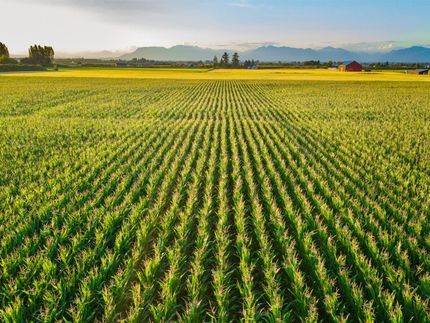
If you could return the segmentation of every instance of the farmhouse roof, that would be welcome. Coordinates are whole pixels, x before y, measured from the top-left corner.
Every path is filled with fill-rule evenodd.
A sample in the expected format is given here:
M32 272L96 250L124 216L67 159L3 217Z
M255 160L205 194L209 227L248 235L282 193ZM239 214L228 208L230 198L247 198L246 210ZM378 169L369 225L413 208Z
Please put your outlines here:
M429 71L429 69L417 69L413 70L407 70L408 73L424 73Z
M356 61L352 60L347 60L349 61L345 61L339 66L347 66Z

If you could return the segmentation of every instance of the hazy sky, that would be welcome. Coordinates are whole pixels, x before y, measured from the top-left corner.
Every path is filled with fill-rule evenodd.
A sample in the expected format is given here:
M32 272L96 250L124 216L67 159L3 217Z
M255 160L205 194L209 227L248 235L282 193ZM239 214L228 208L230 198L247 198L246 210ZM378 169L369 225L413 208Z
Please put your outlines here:
M227 0L156 0L0 0L1 15L0 24L0 41L5 42L13 53L25 52L30 44L35 43L51 45L58 51L110 50L125 49L135 46L170 46L178 44L187 44L208 47L253 47L268 43L281 45L319 47L327 45L339 46L352 43L389 41L393 40L426 45L430 44L430 20L428 16L430 9L430 0Z

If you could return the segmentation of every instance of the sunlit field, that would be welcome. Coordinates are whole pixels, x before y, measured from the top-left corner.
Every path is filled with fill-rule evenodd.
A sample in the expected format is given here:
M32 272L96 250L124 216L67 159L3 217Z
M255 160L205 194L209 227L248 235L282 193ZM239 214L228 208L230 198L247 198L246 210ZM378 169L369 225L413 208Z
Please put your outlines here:
M351 73L317 70L243 70L70 69L53 72L0 74L0 321L128 321L132 322L167 321L286 321L429 322L430 261L430 77L407 75L396 72Z
M52 77L110 78L175 79L184 79L219 80L223 79L248 80L310 80L343 81L351 80L362 81L430 81L430 75L420 75L422 76L404 74L404 71L386 71L364 72L348 72L348 73L331 70L321 69L288 69L256 70L213 69L163 68L80 68L78 69L68 68L57 71L37 72L22 72L0 73L1 76Z

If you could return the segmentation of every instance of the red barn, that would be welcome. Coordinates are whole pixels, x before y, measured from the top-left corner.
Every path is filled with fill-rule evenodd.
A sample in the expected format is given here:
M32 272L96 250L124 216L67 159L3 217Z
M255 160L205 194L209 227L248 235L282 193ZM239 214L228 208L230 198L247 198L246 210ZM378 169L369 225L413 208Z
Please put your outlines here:
M339 66L339 70L343 72L360 72L363 70L363 66L357 62L355 61L345 61L344 63Z

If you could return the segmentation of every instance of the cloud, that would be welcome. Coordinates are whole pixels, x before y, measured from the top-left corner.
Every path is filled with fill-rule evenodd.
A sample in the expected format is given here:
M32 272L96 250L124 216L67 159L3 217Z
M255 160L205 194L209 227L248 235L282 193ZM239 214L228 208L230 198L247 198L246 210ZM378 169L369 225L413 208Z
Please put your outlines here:
M180 6L175 0L82 0L81 0L16 0L16 2L31 3L37 3L52 7L72 8L84 12L89 13L103 21L113 24L117 24L135 26L147 26L172 25L176 23L183 23L185 26L189 21L184 14L185 10L190 10L186 4L190 1L184 0Z
M127 13L146 12L155 12L160 11L174 1L170 0L161 0L157 1L149 0L39 0L38 2L50 5L65 6L88 10L92 10L101 13L115 13L115 14L127 12ZM23 0L28 2L31 0Z
M226 5L230 7L233 7L247 9L254 9L261 8L265 7L265 5L261 3L257 4L249 2L251 1L249 0L235 0L237 1L229 2Z
M364 11L368 22L364 26L359 16L346 16L342 13L346 5L331 7L324 4L322 0L305 1L301 0L284 1L280 0L222 0L218 2L210 0L1 0L2 10L9 13L0 19L0 30L8 30L2 37L18 50L25 51L27 44L37 41L51 44L63 50L80 49L126 48L133 45L144 46L160 45L165 46L188 43L213 46L226 43L224 47L245 50L265 45L282 44L301 47L310 45L320 46L328 39L334 39L327 44L338 46L356 41L373 41L396 38L409 40L413 37L419 38L415 42L428 44L428 36L425 32L428 23L424 18L425 10L420 10L417 15L407 16L402 15L402 19L396 19L393 11L380 17L382 10ZM369 48L374 47L378 48L390 46L390 44L363 44L357 47ZM360 0L369 6L375 1L367 0ZM347 1L355 5L355 0ZM338 2L342 0L329 0Z
M239 1L231 2L227 3L227 5L232 7L247 8L251 8L255 6L248 2L248 0L237 0Z
M270 41L265 41L245 42L232 42L223 43L212 45L214 46L211 47L225 49L223 48L234 49L244 51L251 50L259 47L273 45L282 45L278 42Z
M418 44L416 42L400 41L381 41L377 42L365 42L346 44L341 45L346 49L355 51L374 52L387 52L396 49L408 47Z

